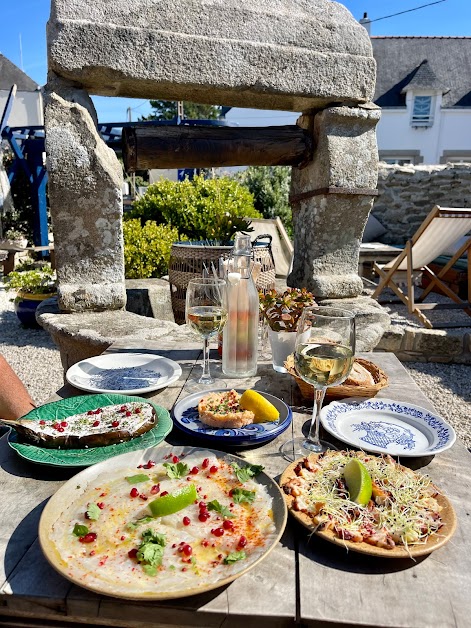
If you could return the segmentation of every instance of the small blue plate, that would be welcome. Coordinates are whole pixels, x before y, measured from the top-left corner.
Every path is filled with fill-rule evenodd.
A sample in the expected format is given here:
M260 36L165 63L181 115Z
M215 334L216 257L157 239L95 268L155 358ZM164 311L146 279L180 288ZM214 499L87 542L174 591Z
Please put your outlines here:
M206 392L197 392L185 397L177 402L172 411L172 417L175 425L187 434L229 446L252 446L267 442L277 437L289 427L292 419L292 412L290 407L277 397L261 391L257 391L278 409L280 415L278 420L273 422L253 423L242 428L230 429L216 429L202 423L199 419L197 406L201 398L211 392L221 392L227 389L216 389ZM244 393L244 389L235 389L240 394Z
M320 421L327 431L343 442L369 452L385 453L395 456L406 457L427 456L439 453L451 447L456 439L454 429L441 417L423 408L410 403L384 399L367 399L351 398L330 403L321 410Z

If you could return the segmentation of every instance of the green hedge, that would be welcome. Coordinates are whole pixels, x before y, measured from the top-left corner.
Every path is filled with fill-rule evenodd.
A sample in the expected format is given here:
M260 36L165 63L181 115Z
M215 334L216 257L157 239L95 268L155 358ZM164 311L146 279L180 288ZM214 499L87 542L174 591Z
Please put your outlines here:
M149 220L142 226L139 219L130 219L123 222L125 270L125 277L131 279L159 277L167 274L172 243L179 239L178 229L166 225L159 225Z
M126 215L130 218L140 220L142 225L150 219L158 224L167 224L175 228L181 236L185 236L191 240L214 240L225 243L231 239L236 231L247 231L246 223L241 217L258 218L262 215L255 210L253 197L248 189L229 177L206 179L201 175L191 180L187 179L181 182L162 180L149 186L145 195L133 204L133 209Z

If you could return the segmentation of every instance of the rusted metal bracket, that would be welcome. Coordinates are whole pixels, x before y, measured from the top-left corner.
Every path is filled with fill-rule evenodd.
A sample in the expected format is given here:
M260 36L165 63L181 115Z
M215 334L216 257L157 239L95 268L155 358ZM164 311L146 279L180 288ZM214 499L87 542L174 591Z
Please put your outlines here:
M377 189L361 188L352 188L330 187L325 187L311 190L295 195L290 195L289 200L290 204L296 204L316 196L332 194L351 195L378 196L379 193Z

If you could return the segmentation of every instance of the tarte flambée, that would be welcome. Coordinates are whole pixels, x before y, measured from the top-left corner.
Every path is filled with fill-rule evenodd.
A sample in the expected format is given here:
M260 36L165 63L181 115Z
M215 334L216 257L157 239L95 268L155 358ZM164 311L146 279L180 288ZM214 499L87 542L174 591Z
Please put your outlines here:
M280 482L290 512L305 526L327 540L358 552L396 558L427 554L441 546L452 536L456 526L456 516L450 503L440 492L430 479L396 463L389 455L373 456L361 451L329 451L322 454L312 455L292 463L283 473ZM372 479L373 489L372 499L365 507L350 501L342 470L353 457L358 458L366 467Z
M74 582L95 591L129 599L164 599L197 593L231 580L259 560L274 544L281 533L274 523L273 500L264 484L254 479L261 467L234 464L207 452L200 454L193 454L181 460L171 457L159 464L149 461L142 466L121 467L94 477L86 486L78 478L76 488L77 496L68 504L53 503L54 512L61 511L50 526L47 518L39 524L41 545L54 566ZM163 516L153 516L150 504L169 494L173 496L187 492L193 484L198 499L177 512Z

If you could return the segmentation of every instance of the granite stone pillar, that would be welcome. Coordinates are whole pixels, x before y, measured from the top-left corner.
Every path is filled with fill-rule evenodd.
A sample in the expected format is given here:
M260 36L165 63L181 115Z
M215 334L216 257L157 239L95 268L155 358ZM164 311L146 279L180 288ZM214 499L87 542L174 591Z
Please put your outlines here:
M96 113L92 102L86 91L74 87L65 79L53 78L47 83L45 101L45 126L50 208L55 238L55 247L58 281L58 301L60 310L66 312L113 310L122 309L126 302L122 225L122 169L113 150L106 146L96 129Z
M292 169L291 198L294 227L294 259L292 271L288 278L288 285L295 287L306 286L318 299L355 297L361 293L363 285L358 273L359 248L364 228L376 194L378 156L375 128L380 116L379 108L370 103L355 107L343 106L329 107L315 114L302 116L297 123L312 132L316 148L313 160L304 166Z

